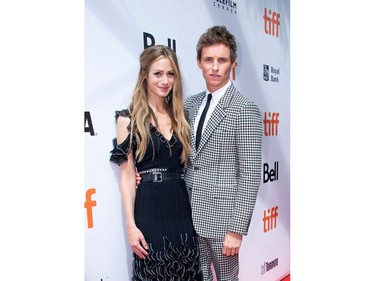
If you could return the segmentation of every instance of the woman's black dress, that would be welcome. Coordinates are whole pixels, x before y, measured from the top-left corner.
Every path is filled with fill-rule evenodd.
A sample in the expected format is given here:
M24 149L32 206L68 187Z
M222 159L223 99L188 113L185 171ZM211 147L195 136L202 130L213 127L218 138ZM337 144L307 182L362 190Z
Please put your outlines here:
M199 255L196 237L192 222L190 205L184 179L157 182L141 182L137 187L135 202L135 221L137 226L142 232L149 247L149 255L144 261L134 254L133 271L133 280L177 280L181 281L200 280L199 261ZM180 158L182 147L181 142L173 135L170 140L166 140L155 127L150 126L151 138L154 145L150 142L143 159L135 164L138 171L143 171L155 168L171 168L182 169ZM122 143L117 145L117 139L113 140L114 148L110 160L119 165L127 160L127 156L130 151L129 137ZM130 117L128 110L116 111L116 121L119 115ZM135 156L136 143L133 137L131 149Z

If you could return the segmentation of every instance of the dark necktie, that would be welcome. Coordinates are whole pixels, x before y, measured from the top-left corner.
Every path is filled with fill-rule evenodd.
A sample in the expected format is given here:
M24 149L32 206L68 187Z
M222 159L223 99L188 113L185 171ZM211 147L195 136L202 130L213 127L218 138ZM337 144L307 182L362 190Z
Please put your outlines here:
M207 99L207 101L201 116L199 122L196 135L196 148L197 150L201 139L202 131L203 126L206 115L209 107L211 98L212 98L212 94L208 94Z

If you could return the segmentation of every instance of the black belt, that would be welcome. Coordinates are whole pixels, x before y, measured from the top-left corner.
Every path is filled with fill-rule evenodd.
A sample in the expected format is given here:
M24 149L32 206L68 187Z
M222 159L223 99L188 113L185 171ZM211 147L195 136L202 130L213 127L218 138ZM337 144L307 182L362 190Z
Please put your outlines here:
M180 169L160 168L155 168L153 169L146 170L139 172L142 178L141 182L159 182L175 180L184 179L184 171Z

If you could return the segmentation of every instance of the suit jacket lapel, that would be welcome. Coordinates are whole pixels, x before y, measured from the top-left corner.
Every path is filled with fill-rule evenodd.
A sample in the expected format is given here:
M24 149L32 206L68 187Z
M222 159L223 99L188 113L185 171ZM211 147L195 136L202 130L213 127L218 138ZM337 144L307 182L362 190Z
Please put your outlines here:
M195 140L196 138L194 130L195 123L198 112L203 100L205 96L205 92L201 92L197 97L194 104L191 108L188 114L188 115L190 119L190 128L191 144L194 151L195 151Z
M214 110L214 111L210 117L204 130L202 136L197 152L198 153L199 153L203 146L204 146L210 135L214 132L217 127L221 122L225 116L226 115L224 110L220 104L217 104L217 105Z
M225 109L229 106L233 95L233 92L236 90L232 82L231 84L226 91L224 95L219 101L214 110L208 121L202 136L197 152L198 153L204 145L209 138L211 134L215 131L218 126L225 117L226 115ZM195 140L194 138L193 142L194 148L195 146Z

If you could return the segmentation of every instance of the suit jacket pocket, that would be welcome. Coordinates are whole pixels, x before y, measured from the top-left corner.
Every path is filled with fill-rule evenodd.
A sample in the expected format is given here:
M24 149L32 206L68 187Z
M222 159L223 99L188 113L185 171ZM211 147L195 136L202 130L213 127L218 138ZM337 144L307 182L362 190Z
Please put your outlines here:
M221 224L223 228L224 226L225 225L229 225L232 216L232 212L234 208L235 204L235 199L234 194L235 193L231 192L226 191L228 192L224 192L221 194L216 194L213 196L212 207L216 214L215 213L216 218L219 222L221 221L222 222L218 224Z

